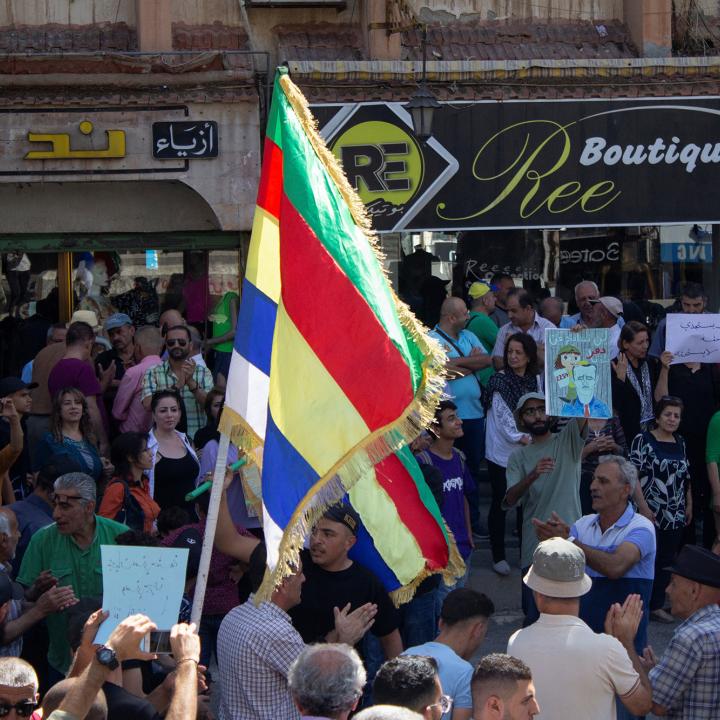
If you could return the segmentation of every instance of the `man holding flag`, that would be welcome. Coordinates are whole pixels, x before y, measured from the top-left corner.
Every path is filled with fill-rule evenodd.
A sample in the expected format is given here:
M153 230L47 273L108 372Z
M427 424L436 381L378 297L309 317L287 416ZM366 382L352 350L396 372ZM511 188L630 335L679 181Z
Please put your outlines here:
M278 69L267 130L261 178L224 410L219 427L225 448L230 437L260 471L268 572L257 598L266 600L298 563L305 540L327 510L347 495L362 521L353 556L356 562L370 568L396 603L410 601L417 585L430 574L440 573L451 583L465 568L419 468L406 446L430 420L444 383L444 355L389 287L362 204L319 135L301 92L291 82L285 68ZM393 638L386 650L390 656L400 651L400 642ZM394 637L395 626L390 621L385 628ZM225 463L221 445L217 467Z

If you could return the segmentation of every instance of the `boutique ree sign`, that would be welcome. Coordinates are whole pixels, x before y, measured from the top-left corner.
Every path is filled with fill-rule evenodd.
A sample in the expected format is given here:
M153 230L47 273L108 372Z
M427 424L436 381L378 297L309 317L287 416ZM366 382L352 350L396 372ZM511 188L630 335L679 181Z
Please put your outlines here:
M669 223L711 223L720 221L720 184L716 181L720 159L720 98L652 98L628 100L465 102L443 103L433 119L433 136L424 146L413 137L411 118L401 103L366 103L311 106L329 146L342 163L349 180L364 201L378 231L419 230L449 230L650 225Z

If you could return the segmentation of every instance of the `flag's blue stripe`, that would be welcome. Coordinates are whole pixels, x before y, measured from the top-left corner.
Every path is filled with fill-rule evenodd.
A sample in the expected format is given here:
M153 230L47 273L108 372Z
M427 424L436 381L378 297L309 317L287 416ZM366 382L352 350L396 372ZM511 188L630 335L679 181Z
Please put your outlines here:
M310 489L318 480L319 476L285 437L274 422L269 410L263 456L262 480L264 505L273 520L280 528L285 529L298 505ZM398 589L402 584L379 554L368 531L361 525L355 545L351 552L352 558L373 572L378 578L388 592ZM346 494L344 501L350 502Z
M263 454L262 483L264 505L275 523L281 528L285 529L293 513L302 499L320 477L284 436L274 422L269 410Z
M241 355L266 374L270 374L271 357L273 337L277 312L277 305L245 278L243 282L242 296L234 345L234 349Z

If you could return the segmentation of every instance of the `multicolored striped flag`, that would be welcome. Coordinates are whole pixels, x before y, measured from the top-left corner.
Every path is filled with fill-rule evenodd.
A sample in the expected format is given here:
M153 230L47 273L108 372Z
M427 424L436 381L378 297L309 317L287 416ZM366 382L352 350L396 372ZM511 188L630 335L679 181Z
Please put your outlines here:
M394 294L388 282L362 204L319 135L303 96L282 67L277 73L267 129L260 183L221 429L261 467L264 530L270 569L260 594L268 595L296 561L310 528L327 507L343 497L361 477L380 498L383 484L374 466L404 446L429 421L443 386L444 355ZM419 523L408 523L395 506L395 517L406 527L402 538L415 537L415 552L427 573L443 562L439 555L426 562ZM370 528L382 505L372 508L368 502L362 517ZM424 518L443 529L437 513L425 511ZM407 585L410 563L396 577ZM386 521L391 517L385 492ZM417 490L415 470L409 475ZM375 533L375 548L383 546Z

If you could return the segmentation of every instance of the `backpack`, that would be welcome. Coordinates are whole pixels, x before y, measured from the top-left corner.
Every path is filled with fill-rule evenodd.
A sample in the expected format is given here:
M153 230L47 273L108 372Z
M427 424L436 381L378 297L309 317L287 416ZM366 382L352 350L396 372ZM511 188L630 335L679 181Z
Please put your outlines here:
M110 485L117 483L123 484L124 495L122 507L113 519L118 522L125 524L131 529L139 532L143 532L144 528L145 515L139 503L130 491L128 483L123 478L116 478L111 481Z

